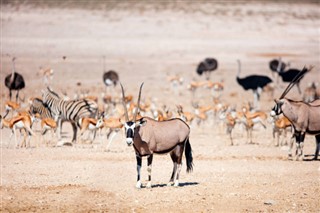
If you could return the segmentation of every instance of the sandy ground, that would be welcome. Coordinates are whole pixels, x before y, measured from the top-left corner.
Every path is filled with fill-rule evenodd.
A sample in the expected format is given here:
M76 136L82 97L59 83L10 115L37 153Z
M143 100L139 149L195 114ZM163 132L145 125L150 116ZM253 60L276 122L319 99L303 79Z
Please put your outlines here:
M306 65L315 65L314 70L304 78L301 85L303 90L312 81L319 81L320 51L319 31L320 25L319 4L297 3L219 3L209 2L200 4L146 5L124 4L111 9L93 7L89 9L61 5L51 8L46 6L36 7L29 5L1 5L1 83L11 70L11 56L17 57L16 68L25 78L27 87L20 93L26 102L29 97L40 96L45 86L38 72L40 66L53 68L55 72L51 85L59 94L64 93L71 97L78 93L86 91L99 97L99 105L105 89L102 80L103 69L102 56L106 55L106 70L115 69L119 74L128 94L136 94L140 83L144 81L143 99L154 97L160 107L165 104L174 110L176 104L183 104L188 111L192 110L191 101L197 101L201 104L213 103L209 91L199 90L193 99L186 87L193 80L204 80L194 72L198 62L206 57L217 57L220 68L210 76L213 81L224 80L225 84L222 101L240 107L243 102L252 101L252 92L243 90L236 82L237 58L242 62L242 77L253 73L271 76L267 62L281 55L285 61L290 61L292 67L300 68ZM105 150L107 139L98 137L92 145L82 145L70 147L34 147L37 139L31 138L32 148L20 149L8 148L10 130L1 129L1 212L185 212L319 212L320 182L320 161L309 161L313 156L315 147L314 138L307 135L305 146L306 161L287 161L287 147L274 147L272 143L271 126L266 129L254 128L254 145L247 145L245 133L237 127L234 133L235 146L230 146L228 138L218 125L209 120L199 126L192 124L190 138L194 159L194 172L187 175L184 164L181 173L181 187L166 187L173 167L169 155L155 155L152 172L153 188L135 189L136 171L135 155L132 147L126 147L122 132L116 136L109 150ZM166 80L167 75L176 75L184 77L184 82L177 95ZM261 110L269 111L273 105L272 98L264 94L261 101ZM4 112L4 102L8 97L7 89L1 84L1 112ZM64 140L70 141L72 131L67 123L64 127ZM299 100L301 96L294 87L287 97ZM284 84L276 85L275 98L282 92ZM143 162L142 181L147 179L146 162ZM119 95L118 86L114 92ZM35 131L39 134L36 124Z

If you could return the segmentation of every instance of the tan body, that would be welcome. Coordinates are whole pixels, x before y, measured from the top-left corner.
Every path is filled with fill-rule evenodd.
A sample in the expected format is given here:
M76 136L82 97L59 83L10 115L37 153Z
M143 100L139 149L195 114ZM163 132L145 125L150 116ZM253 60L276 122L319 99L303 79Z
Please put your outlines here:
M288 128L292 126L291 122L284 116L280 117L274 117L273 121L272 122L273 130L272 132L274 141L277 134L277 140L275 144L275 146L284 145L284 143L279 144L279 140L281 135L283 135L283 138L286 138L287 134L287 132ZM289 145L292 146L292 144Z
M110 146L112 142L112 141L119 131L123 128L123 124L121 120L121 118L117 117L108 117L110 118L105 118L103 121L103 125L99 128L102 129L106 129L107 133L108 145L106 146L106 150L109 150Z
M32 136L36 136L34 132L33 132L31 128L32 122L31 116L28 114L26 115L18 115L8 120L4 119L1 115L0 118L1 128L5 127L11 129L13 134L15 135L15 138L16 146L19 147L17 140L16 131L19 130L24 132L24 139L20 146L21 147L26 147L26 138L28 135L28 133L32 135ZM11 140L12 135L11 134L10 138ZM10 140L9 142L8 147L10 144ZM30 145L30 140L29 142L29 147Z
M179 186L179 176L182 164L182 160L183 152L185 151L187 170L189 173L193 168L193 163L192 150L189 139L190 129L188 125L185 122L178 118L160 122L148 117L144 117L138 120L137 117L137 113L139 109L141 93L143 82L140 87L136 110L131 121L129 120L129 116L124 98L125 96L123 87L121 83L123 103L125 111L125 126L126 142L129 146L133 145L136 153L137 167L137 180L136 187L141 189L140 173L142 162L142 157L147 155L148 161L148 182L147 187L151 187L151 175L153 156L154 153L161 154L170 153L173 164L173 171L169 182L170 186L173 182L175 186Z
M173 119L165 121L160 122L148 117L144 117L141 119L147 123L138 129L138 134L135 135L134 140L134 146L137 152L142 156L150 155L154 153L163 153L164 151L168 152L172 150L176 146L172 146L180 143L184 143L188 137L190 133L190 129L188 125L180 119ZM164 140L167 143L163 143ZM170 126L170 129L167 128Z
M55 132L57 128L57 122L51 118L44 118L42 119L41 120L41 125L42 133L40 133L44 136L48 130L51 131L51 137L53 138L55 134ZM48 141L46 141L47 146L48 145Z
M16 102L12 101L8 100L10 101L6 101L5 105L6 113L4 116L4 118L7 116L10 111L12 112L12 116L13 116L13 112L15 112L20 108L20 104Z
M304 143L305 133L315 135L316 139L316 149L314 159L317 159L320 147L320 99L314 101L310 103L306 103L301 101L293 101L289 99L284 98L276 102L276 106L274 108L271 113L272 116L282 113L287 117L292 124L294 128L294 132L296 139L296 159L300 158L304 159L303 149ZM289 158L291 155L289 152Z
M90 130L88 131L93 132L93 137L91 141L91 142L93 141L95 137L96 131L98 129L102 126L103 126L104 120L103 122L103 117L100 117L99 119L84 117L79 119L80 131L80 136L82 136L83 135L85 131Z
M195 114L190 112L187 112L183 111L183 109L182 105L177 105L177 110L179 117L180 115L180 119L181 119L190 125L193 120L194 120L195 116Z

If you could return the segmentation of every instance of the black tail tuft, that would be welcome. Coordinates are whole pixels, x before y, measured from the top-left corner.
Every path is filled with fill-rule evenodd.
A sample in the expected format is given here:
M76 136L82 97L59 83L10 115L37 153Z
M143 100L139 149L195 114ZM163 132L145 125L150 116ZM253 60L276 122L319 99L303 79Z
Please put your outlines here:
M186 158L187 170L188 173L193 171L193 162L192 149L189 141L189 137L186 141L185 148L185 154Z

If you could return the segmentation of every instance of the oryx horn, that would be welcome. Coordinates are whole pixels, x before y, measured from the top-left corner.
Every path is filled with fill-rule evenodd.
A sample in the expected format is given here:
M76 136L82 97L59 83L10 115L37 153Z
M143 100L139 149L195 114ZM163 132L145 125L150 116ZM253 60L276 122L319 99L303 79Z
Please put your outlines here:
M129 118L127 108L125 101L125 96L123 87L121 83L120 82L122 93L122 101L125 112L125 119L127 123L129 120Z
M140 101L142 88L144 83L142 83L140 87L138 99L137 104L134 115L133 119L134 123L136 121L136 117L138 112L140 108Z
M279 99L281 99L285 97L291 89L296 83L297 82L308 72L312 70L311 69L314 67L312 67L309 69L306 68L306 66L304 66L304 67L295 77L289 84L282 94L281 95ZM302 72L305 70L306 69L306 72Z

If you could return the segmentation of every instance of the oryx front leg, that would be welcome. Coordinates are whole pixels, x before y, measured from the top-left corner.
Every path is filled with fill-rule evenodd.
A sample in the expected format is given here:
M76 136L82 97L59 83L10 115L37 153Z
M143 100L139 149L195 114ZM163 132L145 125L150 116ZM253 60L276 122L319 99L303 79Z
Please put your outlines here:
M153 155L150 155L147 160L148 160L148 169L147 167L148 175L148 182L146 187L149 188L151 188L151 179L152 165Z
M141 173L142 159L140 156L136 155L137 165L137 179L136 188L141 188L142 184L141 185L140 175Z

